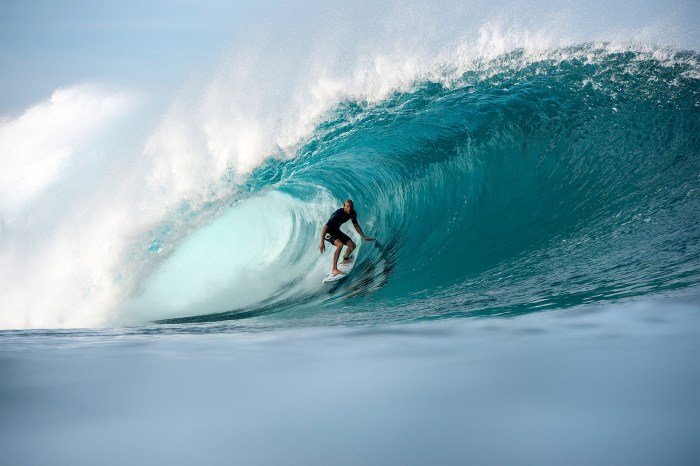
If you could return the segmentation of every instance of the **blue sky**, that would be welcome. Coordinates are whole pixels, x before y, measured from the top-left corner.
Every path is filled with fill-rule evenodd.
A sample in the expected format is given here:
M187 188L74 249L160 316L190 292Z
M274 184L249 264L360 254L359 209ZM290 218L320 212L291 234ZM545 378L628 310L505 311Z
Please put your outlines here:
M207 59L229 43L239 24L261 12L260 2L252 2L127 0L118 2L99 2L88 0L2 0L0 7L0 114L14 113L37 101L44 99L57 87L95 81L112 83L119 86L155 86L171 80L194 62Z

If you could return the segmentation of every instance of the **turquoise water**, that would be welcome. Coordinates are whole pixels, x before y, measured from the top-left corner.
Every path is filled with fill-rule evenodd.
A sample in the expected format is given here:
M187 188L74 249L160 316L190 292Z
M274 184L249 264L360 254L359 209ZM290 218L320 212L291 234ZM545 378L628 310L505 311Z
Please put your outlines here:
M697 77L699 56L694 52L666 51L663 60L649 52L614 52L604 47L585 45L549 52L535 59L517 51L485 63L448 82L417 82L411 91L396 93L378 103L346 101L336 107L291 160L271 161L252 173L234 206L190 238L154 275L150 304L166 295L203 293L204 298L169 311L180 319L164 322L202 322L274 314L280 325L311 325L401 322L460 316L511 315L690 289L700 284L700 88ZM309 284L309 275L320 282L331 262L328 253L318 268L318 240L324 219L347 197L353 197L363 229L378 242L362 244L355 272L337 287L323 288ZM201 259L231 248L274 251L266 263L248 270L256 279L270 282L258 302L238 307L234 304L250 291L231 286L224 304L204 303L212 291L225 294L227 285L215 277L229 272L238 257L227 257L223 264L200 263ZM216 283L217 289L190 283L192 269L198 269L198 282ZM159 245L168 243L166 236L155 239ZM173 283L183 284L187 291L177 290Z

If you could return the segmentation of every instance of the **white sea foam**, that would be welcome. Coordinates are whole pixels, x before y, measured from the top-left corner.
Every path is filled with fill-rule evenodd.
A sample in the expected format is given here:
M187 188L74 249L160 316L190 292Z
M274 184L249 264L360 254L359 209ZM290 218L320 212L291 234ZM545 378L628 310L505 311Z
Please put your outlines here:
M130 96L124 93L114 93L90 86L57 89L47 101L31 107L18 117L4 119L0 124L0 214L4 219L21 209L34 198L42 193L51 183L64 174L63 168L90 140L94 134L111 122L113 118L124 112L129 104Z

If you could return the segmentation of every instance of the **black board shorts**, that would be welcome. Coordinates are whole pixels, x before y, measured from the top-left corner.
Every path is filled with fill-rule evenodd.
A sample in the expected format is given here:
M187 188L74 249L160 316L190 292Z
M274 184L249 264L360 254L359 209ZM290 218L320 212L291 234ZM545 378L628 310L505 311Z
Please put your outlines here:
M350 238L340 230L334 231L327 231L325 236L325 240L334 245L336 239L341 241L345 246L350 240Z

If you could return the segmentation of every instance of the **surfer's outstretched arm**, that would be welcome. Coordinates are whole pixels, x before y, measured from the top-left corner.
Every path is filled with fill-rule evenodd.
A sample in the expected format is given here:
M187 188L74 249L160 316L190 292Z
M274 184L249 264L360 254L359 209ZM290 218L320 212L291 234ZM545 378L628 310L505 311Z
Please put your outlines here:
M355 229L361 236L365 241L374 241L375 239L376 238L368 237L363 233L363 232L359 224L360 223L353 223L353 225Z

